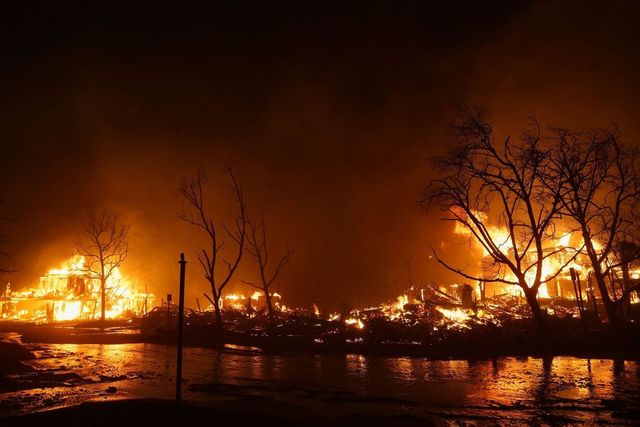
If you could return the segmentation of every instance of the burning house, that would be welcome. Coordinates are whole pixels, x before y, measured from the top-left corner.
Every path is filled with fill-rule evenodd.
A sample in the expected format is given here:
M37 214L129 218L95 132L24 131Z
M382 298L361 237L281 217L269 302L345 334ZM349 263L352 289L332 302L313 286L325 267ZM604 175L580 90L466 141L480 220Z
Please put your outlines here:
M2 319L20 320L51 323L55 321L76 320L92 320L99 317L101 309L101 292L100 279L85 268L85 259L81 256L77 255L65 261L60 268L52 269L40 278L37 286L15 291L8 285L0 297L1 312ZM107 281L105 292L105 313L107 319L139 317L153 307L153 295L139 290L133 285L130 279L124 276L117 267Z

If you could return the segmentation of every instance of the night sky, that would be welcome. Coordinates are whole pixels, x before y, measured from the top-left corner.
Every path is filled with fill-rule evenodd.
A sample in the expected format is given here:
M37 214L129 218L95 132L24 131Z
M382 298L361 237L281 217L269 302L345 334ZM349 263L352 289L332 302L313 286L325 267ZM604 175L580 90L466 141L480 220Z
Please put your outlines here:
M500 135L518 134L532 113L545 124L582 128L606 127L616 123L625 142L636 143L640 135L640 31L638 2L446 2L337 2L238 2L203 9L185 6L131 5L126 2L89 2L92 6L28 4L3 9L0 21L0 142L1 212L18 219L3 231L19 271L1 278L17 287L35 284L40 275L73 254L82 212L90 206L110 206L131 224L130 257L122 270L161 295L176 288L178 254L183 250L192 262L200 242L194 230L175 219L181 206L175 192L181 178L203 166L210 180L210 208L220 220L234 215L233 201L222 172L231 164L246 193L250 213L264 212L276 253L289 247L296 250L277 287L288 305L316 304L333 309L343 302L363 306L396 296L406 279L402 257L412 260L415 281L451 281L453 277L427 257L430 244L464 264L469 246L450 237L452 224L438 222L439 211L420 207L421 193L431 174L427 158L447 147L448 127L464 105L481 107ZM188 264L188 303L207 289L196 261ZM248 256L230 288L249 291L238 282L255 274Z

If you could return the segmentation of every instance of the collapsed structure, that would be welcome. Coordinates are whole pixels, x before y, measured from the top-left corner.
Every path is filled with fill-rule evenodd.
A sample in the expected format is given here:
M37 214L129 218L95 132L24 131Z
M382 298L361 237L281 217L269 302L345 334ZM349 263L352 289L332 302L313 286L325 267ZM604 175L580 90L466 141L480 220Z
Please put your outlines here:
M342 310L338 313L321 314L315 305L310 309L291 309L279 304L282 323L290 321L292 317L315 319L343 324L347 329L362 330L382 322L408 327L417 327L430 332L464 330L487 325L499 327L512 320L516 321L532 317L521 286L489 281L474 283L455 283L444 285L432 283L418 286L411 286L394 300L373 307ZM604 314L599 291L593 282L589 263L578 249L581 237L574 233L565 233L560 239L545 241L545 256L542 267L543 283L538 290L538 300L547 315L562 319L581 319L588 316L598 322ZM224 296L223 306L226 312L240 312L250 318L255 317L262 295L257 292L251 296L232 294ZM611 293L620 295L626 287L635 285L640 277L640 268L636 265L624 265L613 271L610 279ZM487 278L502 274L509 280L508 273L501 273L482 248L472 248L471 258L477 260L476 268ZM490 231L496 241L508 243L506 231L498 227L492 227ZM637 307L640 302L637 293L632 293L629 301L631 306ZM626 275L632 283L623 283ZM456 233L462 234L459 228Z

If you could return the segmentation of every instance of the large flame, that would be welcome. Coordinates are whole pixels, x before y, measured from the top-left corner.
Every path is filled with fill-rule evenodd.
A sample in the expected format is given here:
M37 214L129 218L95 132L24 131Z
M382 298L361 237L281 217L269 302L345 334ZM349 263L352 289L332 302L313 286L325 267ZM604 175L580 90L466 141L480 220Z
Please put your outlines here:
M541 277L542 283L538 290L538 297L549 298L553 296L548 287L556 285L551 283L555 278L569 280L569 269L573 268L580 273L583 269L579 256L573 262L568 262L577 249L582 246L582 238L579 233L568 231L556 238L547 238L542 242L546 255L541 264ZM503 226L485 224L486 232L498 249L508 256L512 255L513 249L513 243L508 229ZM489 255L488 250L475 239L471 239L474 243L473 250L480 260L486 259ZM471 230L459 222L455 222L454 234L466 236L471 236ZM526 283L530 287L534 284L536 275L536 266L526 271L525 278ZM522 289L518 285L507 286L505 290L513 296L524 296ZM523 260L533 266L537 261L535 251L529 249L530 255ZM503 271L501 277L507 281L517 281L515 275L510 271ZM474 212L474 216L486 223L487 215L482 212ZM594 240L594 245L598 251L602 246Z
M84 256L76 255L62 263L58 268L53 268L40 278L38 286L17 291L12 291L9 286L3 296L4 303L1 318L52 322L70 320L89 320L99 318L101 311L101 287L99 277L87 269ZM105 292L105 315L106 319L129 318L143 315L153 307L153 294L141 291L135 287L130 279L122 274L120 269L116 267L106 281Z

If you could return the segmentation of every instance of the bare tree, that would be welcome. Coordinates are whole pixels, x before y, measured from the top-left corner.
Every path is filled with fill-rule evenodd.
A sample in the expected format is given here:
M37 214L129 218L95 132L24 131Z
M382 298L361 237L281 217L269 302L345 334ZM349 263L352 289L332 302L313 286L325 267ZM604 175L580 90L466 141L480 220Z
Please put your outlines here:
M545 321L537 299L538 291L541 285L554 279L575 257L575 252L565 264L552 271L543 272L545 260L567 249L545 247L545 239L552 237L555 231L555 222L558 217L559 201L546 192L541 179L547 156L542 146L537 126L515 143L508 137L501 143L496 142L492 127L482 119L479 113L466 111L463 120L453 126L453 144L447 154L433 159L433 163L442 175L440 179L434 179L425 190L425 203L435 203L447 213L443 220L457 222L482 247L486 255L483 264L489 259L491 268L479 275L469 271L453 266L439 257L434 249L434 255L438 262L451 271L471 280L520 286L540 330L544 329Z
M198 171L195 176L183 179L178 189L179 194L189 206L187 210L183 211L179 216L181 220L201 230L208 239L208 248L203 248L198 255L198 259L201 265L206 279L210 284L212 295L212 299L205 295L212 302L215 311L217 326L222 330L223 324L220 303L223 291L233 276L239 264L243 254L246 237L246 208L243 192L234 175L231 168L227 168L226 174L231 182L231 188L234 194L238 207L238 214L235 219L233 230L225 224L221 223L226 235L236 246L235 256L229 261L221 256L225 242L220 238L218 227L205 206L204 194L205 176L202 170ZM226 270L221 275L216 269L220 258L226 266Z
M617 328L622 322L620 307L638 287L631 286L628 274L628 264L640 258L640 248L638 240L638 222L632 217L638 202L638 193L640 182L637 171L638 151L622 145L614 132L607 131L573 132L563 129L553 129L554 143L550 158L551 170L547 181L555 184L549 186L555 196L560 200L561 215L572 220L584 241L584 253L590 262L594 277L611 325ZM617 297L612 279L619 268L623 269L624 287ZM556 186L556 181L562 185Z
M90 209L82 221L84 239L78 246L78 251L85 259L85 268L88 273L100 280L101 306L101 321L105 321L107 286L107 282L126 259L128 254L128 235L130 226L121 222L117 214L106 208L98 210Z
M270 275L267 271L270 259L269 247L267 235L267 229L264 218L264 213L262 213L260 221L256 222L248 221L249 226L248 241L248 250L250 254L254 259L258 267L259 279L257 283L243 280L244 283L260 290L264 295L270 321L272 324L274 320L274 310L272 302L272 295L271 288L280 273L289 261L293 253L293 250L289 250L280 258Z

